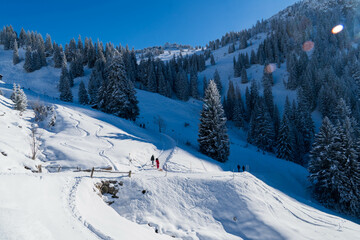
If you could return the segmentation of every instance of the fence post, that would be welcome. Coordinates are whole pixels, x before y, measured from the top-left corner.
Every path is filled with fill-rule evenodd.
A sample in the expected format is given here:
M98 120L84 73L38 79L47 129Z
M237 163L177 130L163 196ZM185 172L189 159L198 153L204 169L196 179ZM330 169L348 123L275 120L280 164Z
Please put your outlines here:
M92 179L94 171L94 166L91 171L91 176L90 176Z
M130 179L131 177L131 173L132 173L130 169L128 176L129 176Z

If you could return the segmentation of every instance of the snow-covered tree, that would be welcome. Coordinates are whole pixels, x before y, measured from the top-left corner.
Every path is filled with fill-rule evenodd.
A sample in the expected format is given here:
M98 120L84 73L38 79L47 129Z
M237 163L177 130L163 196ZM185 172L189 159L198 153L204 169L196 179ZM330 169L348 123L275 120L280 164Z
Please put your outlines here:
M12 101L13 99L14 105L14 109L22 112L26 110L27 106L27 98L24 92L19 85L14 84L13 91L12 95L11 96Z
M193 69L190 74L190 94L193 98L197 99L199 98L198 89L198 77L196 72L195 69Z
M221 96L222 89L222 85L219 73L217 69L216 68L213 76L213 78L215 83L216 83L218 91L219 91L219 92Z
M210 61L211 65L215 65L215 60L213 54L211 54L210 59Z
M278 158L285 159L291 161L293 157L293 139L292 135L291 126L287 117L285 113L281 122L281 123L279 131L279 134L277 142L277 148L276 153Z
M342 183L342 177L340 171L340 164L338 155L341 145L338 133L333 125L326 116L323 121L318 134L316 134L311 152L311 158L308 169L310 174L309 179L313 184L315 196L322 202L333 207L339 202L340 195L338 183Z
M24 66L23 66L26 72L30 72L34 71L33 59L32 57L31 48L29 47L26 49L25 60Z
M79 96L79 102L80 104L84 104L84 105L88 104L89 100L88 94L83 81L81 81L79 87L78 98Z
M18 45L16 40L16 38L14 42L13 53L13 64L15 65L19 63L20 61L18 50Z
M116 55L112 60L106 71L107 73L107 79L102 82L106 85L101 86L103 90L99 96L98 102L99 108L106 112L112 113L120 117L134 121L135 121L139 113L138 102L136 98L135 91L134 87L132 83L127 77L123 60L121 55Z
M70 81L68 76L63 76L65 77L60 78L59 85L60 96L60 100L67 102L71 102L73 101L73 97L70 86Z
M221 162L225 162L228 158L229 154L229 140L227 132L226 123L226 119L223 108L221 102L221 98L218 90L214 81L211 79L205 93L203 108L201 114L199 130L199 136L198 140L200 149L201 152L216 160Z
M241 83L243 83L244 84L249 82L247 75L246 69L247 68L243 67L241 73Z
M53 46L51 36L48 34L46 34L45 47L45 51L48 56L51 56L49 55L53 54Z

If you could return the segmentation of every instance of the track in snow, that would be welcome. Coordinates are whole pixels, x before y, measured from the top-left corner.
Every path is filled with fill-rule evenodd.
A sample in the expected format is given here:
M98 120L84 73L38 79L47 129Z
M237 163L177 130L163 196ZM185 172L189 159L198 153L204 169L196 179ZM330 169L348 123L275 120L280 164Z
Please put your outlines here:
M107 161L114 170L117 171L118 169L115 163L106 155L106 151L107 151L114 148L114 144L110 141L99 135L102 130L104 127L102 125L98 124L95 124L99 127L98 128L96 132L96 137L103 142L105 142L109 147L105 149L102 149L99 153L100 156L106 161Z
M77 220L83 225L90 231L100 239L109 240L113 239L111 237L107 236L87 222L87 220L83 218L77 208L76 203L76 195L78 187L82 180L82 177L75 177L75 182L73 183L68 182L70 183L67 184L72 186L70 188L69 186L69 191L67 199L67 205L71 212L73 217Z

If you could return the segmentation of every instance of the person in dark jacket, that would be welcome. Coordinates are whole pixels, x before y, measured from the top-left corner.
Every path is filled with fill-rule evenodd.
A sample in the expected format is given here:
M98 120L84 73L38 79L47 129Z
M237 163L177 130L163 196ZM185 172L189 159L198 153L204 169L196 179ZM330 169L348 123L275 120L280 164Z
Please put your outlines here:
M155 159L153 154L151 157L152 166L154 166L154 161Z
M238 163L237 167L239 173L240 171L240 165Z
M245 170L245 166L243 164L242 169L244 173Z
M160 159L156 158L156 164L158 170L159 168L159 160Z

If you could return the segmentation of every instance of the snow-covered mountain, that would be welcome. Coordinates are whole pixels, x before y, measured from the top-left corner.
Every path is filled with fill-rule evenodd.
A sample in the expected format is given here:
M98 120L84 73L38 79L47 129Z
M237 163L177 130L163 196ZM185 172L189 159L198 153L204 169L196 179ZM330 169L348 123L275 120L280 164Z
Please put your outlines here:
M52 67L52 59L48 58L49 65L31 73L23 71L24 60L14 66L12 62L12 51L0 47L0 72L3 76L0 86L4 96L0 96L0 183L0 225L0 239L206 239L360 239L360 220L334 212L320 205L311 195L307 169L295 163L276 158L274 154L263 152L246 142L246 133L229 123L230 149L229 161L221 164L198 152L197 147L198 127L202 101L191 98L186 102L165 97L159 94L137 89L136 95L139 102L140 114L137 120L133 122L78 104L77 94L81 80L88 84L92 69L85 68L85 77L74 78L74 86L71 90L74 96L74 104L60 101L57 87L61 71ZM247 48L239 50L240 41L235 42L236 51L229 53L229 44L211 51L217 64L213 65L207 60L205 70L199 73L199 78L211 79L217 68L221 78L225 95L230 79L239 87L243 96L250 83L241 84L241 78L233 76L233 58L256 50L271 34L262 32L249 39ZM48 127L47 122L34 122L34 111L30 108L23 113L13 110L10 98L13 83L20 84L24 89L30 105L36 103L52 106L56 114L56 125ZM274 84L272 88L274 100L282 114L286 97L291 100L296 99L297 91L286 89L284 82L289 78L285 61L273 73ZM182 49L176 45L166 45L158 56L163 62L179 55L203 53L201 49ZM247 71L248 77L261 85L264 66L254 63ZM31 159L32 130L36 127L40 148L36 161ZM300 5L326 9L333 1L304 1ZM161 172L151 165L151 154L159 158ZM312 115L317 128L321 122L321 114L315 110ZM290 16L296 5L281 12L279 16ZM90 172L79 171L94 168L103 172L95 172L91 179ZM246 167L246 172L237 172L237 164ZM25 51L20 48L20 58L25 59ZM108 182L106 191L98 185ZM110 168L116 172L111 174L105 170ZM107 193L111 187L116 193ZM344 1L349 5L357 1ZM159 121L163 124L159 133Z
M282 17L283 18L291 17L297 14L299 15L303 14L306 10L311 9L313 9L326 12L332 9L340 7L343 10L358 8L360 4L360 0L303 0L281 11L273 17L272 18Z

